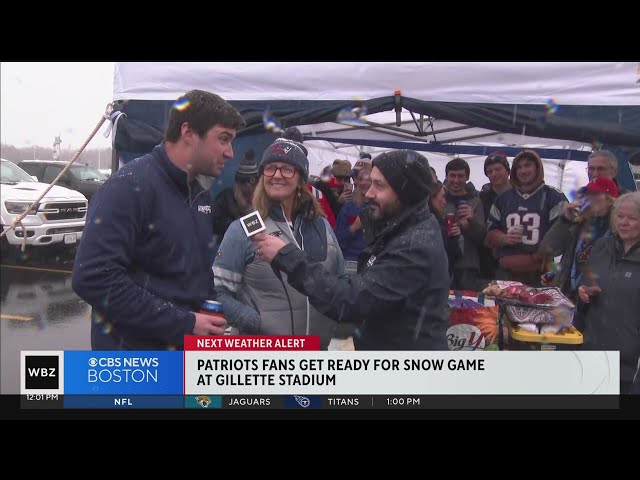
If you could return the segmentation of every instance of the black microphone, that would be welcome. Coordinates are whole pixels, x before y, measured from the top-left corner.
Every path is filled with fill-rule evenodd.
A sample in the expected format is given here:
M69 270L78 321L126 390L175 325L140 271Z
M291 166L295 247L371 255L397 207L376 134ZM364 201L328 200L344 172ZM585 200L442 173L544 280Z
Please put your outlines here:
M395 97L394 99L395 103L396 121L396 126L399 127L402 125L401 120L402 105L401 100L401 91L396 89L394 93Z
M240 218L240 222L248 238L267 229L262 218L258 211L254 211ZM294 317L292 305L287 288L282 278L280 271L271 263L270 265L274 273L280 281L284 290L290 310L291 328L291 335L295 335L294 324ZM269 235L275 236L279 236L279 232L275 232Z
M267 229L262 218L258 211L254 211L240 218L240 221L243 228L247 237L251 237L256 234ZM275 268L276 267L271 263L271 267L275 275L281 280L282 280L281 274L279 270Z

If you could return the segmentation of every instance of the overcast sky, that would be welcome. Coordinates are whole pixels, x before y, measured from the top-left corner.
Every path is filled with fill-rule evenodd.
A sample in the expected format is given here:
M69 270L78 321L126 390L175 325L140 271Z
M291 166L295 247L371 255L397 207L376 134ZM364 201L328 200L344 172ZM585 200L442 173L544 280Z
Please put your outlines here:
M61 136L63 148L77 149L85 140L96 125L107 104L111 101L113 90L113 62L35 63L21 63L1 62L0 67L1 72L0 85L0 107L1 111L0 124L0 135L3 143L20 147L35 145L46 147L51 147L57 135ZM105 139L103 133L107 124L105 123L86 148L109 147L112 138Z

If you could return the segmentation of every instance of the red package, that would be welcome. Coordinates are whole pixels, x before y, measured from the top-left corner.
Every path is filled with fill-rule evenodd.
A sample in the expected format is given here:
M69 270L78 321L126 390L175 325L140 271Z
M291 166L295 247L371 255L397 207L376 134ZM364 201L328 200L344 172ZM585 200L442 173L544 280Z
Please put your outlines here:
M531 301L534 296L535 295L531 292L523 289L519 292L518 297L519 300L526 303L535 303Z
M554 300L552 296L545 293L537 293L531 297L529 303L538 304L545 304L553 302Z

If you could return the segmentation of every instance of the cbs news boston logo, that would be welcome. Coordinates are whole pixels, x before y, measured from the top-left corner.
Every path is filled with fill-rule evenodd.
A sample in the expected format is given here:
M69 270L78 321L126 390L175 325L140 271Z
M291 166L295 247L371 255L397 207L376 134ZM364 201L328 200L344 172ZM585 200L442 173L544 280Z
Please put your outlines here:
M64 351L21 351L21 386L20 390L22 394L62 394L64 391Z

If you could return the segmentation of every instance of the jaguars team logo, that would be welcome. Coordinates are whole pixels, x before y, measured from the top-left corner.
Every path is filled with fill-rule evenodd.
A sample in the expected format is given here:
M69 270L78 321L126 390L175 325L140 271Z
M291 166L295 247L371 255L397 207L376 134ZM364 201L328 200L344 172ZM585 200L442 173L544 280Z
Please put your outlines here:
M196 398L197 403L203 407L204 408L208 408L208 407L211 403L211 399L207 396L200 396Z

